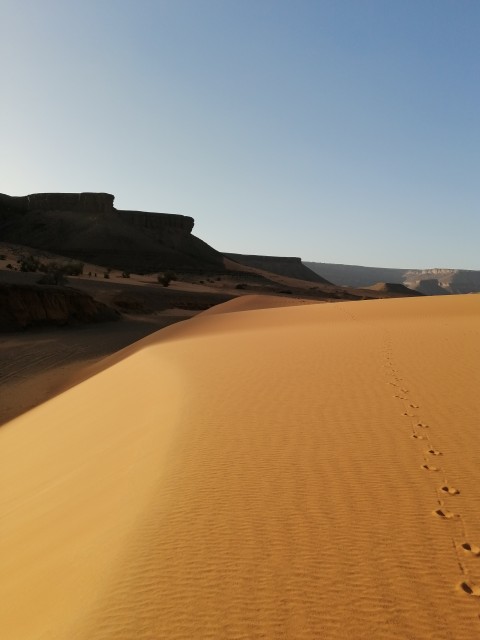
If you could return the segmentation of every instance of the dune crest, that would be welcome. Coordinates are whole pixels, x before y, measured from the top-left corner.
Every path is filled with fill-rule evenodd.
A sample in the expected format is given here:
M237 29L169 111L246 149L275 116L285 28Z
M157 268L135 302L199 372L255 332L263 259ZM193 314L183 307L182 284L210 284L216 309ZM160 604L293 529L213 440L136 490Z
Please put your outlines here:
M480 296L412 298L235 311L242 301L227 302L228 313L204 314L149 337L114 360L109 368L0 429L0 502L4 524L1 529L0 625L6 638L72 640L179 638L406 639L469 639L479 633L480 535L479 402ZM244 299L246 307L269 302Z

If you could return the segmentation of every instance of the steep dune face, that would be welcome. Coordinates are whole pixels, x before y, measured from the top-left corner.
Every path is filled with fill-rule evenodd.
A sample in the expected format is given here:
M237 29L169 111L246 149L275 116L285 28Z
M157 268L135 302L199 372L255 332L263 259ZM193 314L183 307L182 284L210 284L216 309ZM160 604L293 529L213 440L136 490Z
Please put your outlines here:
M43 638L63 640L181 638L295 638L470 639L480 632L477 595L480 581L479 431L480 298L475 295L296 306L272 309L234 311L213 315L206 314L153 335L119 356L110 368L0 429L0 502L5 525L0 530L2 628L6 637L21 640Z

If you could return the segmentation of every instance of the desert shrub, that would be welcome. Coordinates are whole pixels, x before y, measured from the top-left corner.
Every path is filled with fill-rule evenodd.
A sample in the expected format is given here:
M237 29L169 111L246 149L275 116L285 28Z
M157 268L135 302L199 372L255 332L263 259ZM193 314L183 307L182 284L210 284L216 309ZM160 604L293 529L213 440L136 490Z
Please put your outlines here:
M169 272L165 272L164 274L158 274L157 279L157 281L165 287L168 287L172 279L169 275Z
M38 270L46 274L53 273L61 271L64 272L62 264L58 262L54 261L49 261L51 262L41 263L39 265Z
M7 255L1 254L0 255L0 260L5 260L7 259L6 256Z
M20 266L20 271L25 272L34 272L38 271L41 265L39 259L32 255L27 255L25 256L21 256L18 262Z
M60 269L56 270L52 270L46 273L40 278L37 281L38 284L49 285L65 285L67 282L64 272Z
M164 276L168 277L170 281L174 281L178 280L178 276L175 272L171 270L167 270L166 272L165 270Z
M105 279L109 279L110 277L110 276L109 272L104 272L103 276L104 276Z
M242 290L247 289L247 284L245 283L239 283L235 286L235 290L236 289Z
M77 276L83 274L84 267L84 263L77 261L73 261L69 262L60 264L62 269L66 275Z
M126 271L123 271L121 275L122 278L130 278L130 273Z
M13 270L13 265L10 263L6 265L6 268L12 270Z

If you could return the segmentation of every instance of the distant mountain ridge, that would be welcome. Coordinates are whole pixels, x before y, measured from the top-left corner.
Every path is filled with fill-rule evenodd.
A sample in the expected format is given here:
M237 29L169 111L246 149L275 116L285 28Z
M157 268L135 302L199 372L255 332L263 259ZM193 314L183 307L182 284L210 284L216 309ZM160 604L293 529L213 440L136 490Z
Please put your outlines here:
M338 285L356 287L370 287L379 282L385 282L401 284L409 288L428 295L476 293L480 291L480 271L470 270L433 268L429 269L401 269L327 263L311 262L303 262L307 267L322 277Z

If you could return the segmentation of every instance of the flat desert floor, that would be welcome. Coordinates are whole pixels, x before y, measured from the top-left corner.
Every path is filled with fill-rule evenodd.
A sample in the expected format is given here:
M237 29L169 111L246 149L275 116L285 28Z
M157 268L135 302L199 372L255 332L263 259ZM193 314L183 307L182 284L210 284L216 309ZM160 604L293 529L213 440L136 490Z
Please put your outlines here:
M264 308L269 300L244 297L149 336L115 356L97 374L0 428L0 628L4 640L305 639L464 640L480 637L480 295L468 295Z

